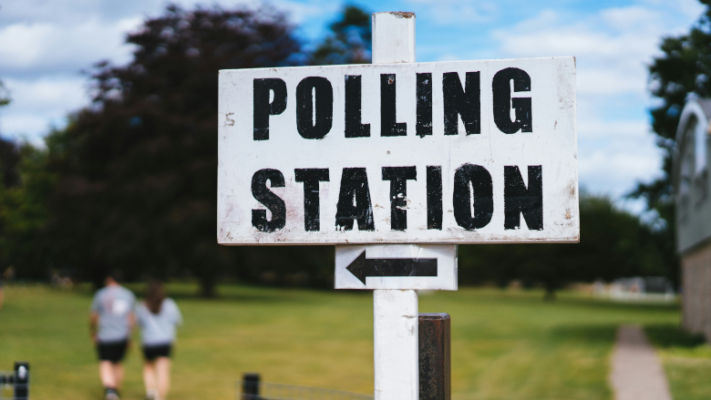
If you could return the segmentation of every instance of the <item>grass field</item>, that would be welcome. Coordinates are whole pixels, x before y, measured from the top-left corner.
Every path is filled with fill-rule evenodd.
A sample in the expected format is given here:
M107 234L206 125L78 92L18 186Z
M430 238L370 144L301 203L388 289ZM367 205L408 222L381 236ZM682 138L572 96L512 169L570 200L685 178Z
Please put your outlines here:
M557 302L543 302L538 292L509 292L481 289L462 289L457 292L438 292L420 295L420 312L448 312L452 317L452 384L454 400L516 399L521 400L591 400L612 399L607 380L616 327L622 323L639 323L649 328L663 358L676 400L708 399L711 389L711 349L679 339L677 306L615 304L589 299L573 294L562 294ZM372 297L370 293L271 289L236 286L220 287L221 299L207 300L192 297L195 288L189 285L170 285L170 293L183 311L186 323L180 331L174 366L172 400L205 399L235 399L237 382L244 371L260 372L265 381L372 393ZM95 400L101 397L94 352L88 338L88 310L92 295L87 291L59 291L44 287L10 287L6 289L4 308L0 312L0 370L10 369L14 360L28 360L32 369L32 398L40 400ZM142 399L139 349L134 345L127 360L127 377L122 399Z

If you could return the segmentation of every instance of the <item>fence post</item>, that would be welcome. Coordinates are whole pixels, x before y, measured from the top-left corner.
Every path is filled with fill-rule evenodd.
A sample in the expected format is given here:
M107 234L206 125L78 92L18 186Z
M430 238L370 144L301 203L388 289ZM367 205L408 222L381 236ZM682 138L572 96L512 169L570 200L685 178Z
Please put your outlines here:
M242 394L243 392L242 400L259 400L260 391L259 389L260 379L260 375L257 373L243 373L243 381Z
M29 362L14 362L14 400L27 400L29 397L29 377L30 373L29 368Z
M451 377L450 372L451 368L450 351L450 316L446 313L422 313L418 314L419 330L419 400L451 400Z

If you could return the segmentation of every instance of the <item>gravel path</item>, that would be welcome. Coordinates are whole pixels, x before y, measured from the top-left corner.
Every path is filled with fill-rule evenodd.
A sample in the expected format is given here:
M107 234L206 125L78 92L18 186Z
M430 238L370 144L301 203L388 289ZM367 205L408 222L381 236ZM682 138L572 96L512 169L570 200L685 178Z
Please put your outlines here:
M667 380L660 361L655 351L649 343L641 327L637 326L621 326L618 331L617 340L612 360L612 370L610 376L610 382L615 394L615 400L672 400Z

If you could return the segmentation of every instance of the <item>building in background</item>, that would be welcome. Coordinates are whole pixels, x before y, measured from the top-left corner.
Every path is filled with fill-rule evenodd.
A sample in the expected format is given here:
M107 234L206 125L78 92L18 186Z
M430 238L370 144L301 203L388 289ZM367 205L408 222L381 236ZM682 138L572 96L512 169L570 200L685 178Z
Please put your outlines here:
M605 298L616 301L639 301L662 302L672 302L676 300L676 296L672 282L665 277L658 276L654 277L640 277L618 278L608 285L601 279L596 280L592 286L592 294L595 296Z
M682 310L683 326L692 333L703 333L706 337L707 341L711 343L711 203L709 163L708 159L709 149L709 121L711 117L711 99L702 99L690 97L687 101L681 114L676 140L677 146L674 158L673 177L675 196L677 231L677 249L681 258L682 280Z

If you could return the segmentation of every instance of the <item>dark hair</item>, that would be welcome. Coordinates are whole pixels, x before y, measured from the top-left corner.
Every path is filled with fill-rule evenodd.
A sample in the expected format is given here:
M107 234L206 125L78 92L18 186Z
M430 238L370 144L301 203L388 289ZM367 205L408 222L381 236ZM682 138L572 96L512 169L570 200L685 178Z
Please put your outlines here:
M156 280L150 280L148 283L145 297L144 301L148 309L151 313L156 314L160 313L162 304L164 299L166 298L166 294L162 283Z
M121 271L117 269L112 269L108 270L105 270L105 274L104 279L108 279L110 278L117 282L119 282L123 279L123 275Z

